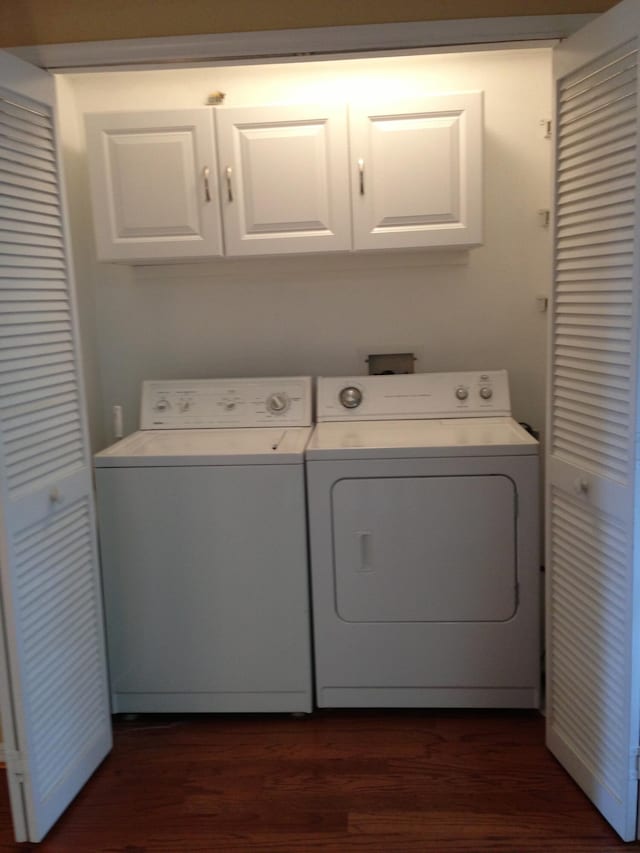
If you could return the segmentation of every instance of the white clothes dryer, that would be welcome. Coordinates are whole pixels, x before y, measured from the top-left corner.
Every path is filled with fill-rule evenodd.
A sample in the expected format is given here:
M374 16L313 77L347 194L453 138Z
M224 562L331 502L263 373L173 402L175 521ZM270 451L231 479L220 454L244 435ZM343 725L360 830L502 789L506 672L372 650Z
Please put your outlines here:
M539 607L538 442L512 418L506 371L480 372L325 378L318 379L317 424L306 451L317 704L322 707L536 707L539 702L540 666Z
M95 456L98 515L113 712L309 712L312 706L308 562L305 505L304 449L311 432L311 382L309 377L295 378L176 381L148 381L143 384L140 430Z

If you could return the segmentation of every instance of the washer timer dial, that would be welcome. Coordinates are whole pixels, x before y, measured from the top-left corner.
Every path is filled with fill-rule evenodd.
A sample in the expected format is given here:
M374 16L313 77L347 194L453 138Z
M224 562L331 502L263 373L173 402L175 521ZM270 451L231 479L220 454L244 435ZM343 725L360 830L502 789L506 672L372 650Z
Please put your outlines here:
M283 392L277 392L272 394L267 398L266 403L267 410L272 414L277 415L283 414L289 409L291 402L287 394Z

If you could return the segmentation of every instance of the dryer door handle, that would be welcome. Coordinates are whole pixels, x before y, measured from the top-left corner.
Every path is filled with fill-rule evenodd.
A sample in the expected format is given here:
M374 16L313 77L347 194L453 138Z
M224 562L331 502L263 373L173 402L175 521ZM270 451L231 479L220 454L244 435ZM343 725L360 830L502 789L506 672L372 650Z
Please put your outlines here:
M373 571L372 558L372 535L370 531L359 531L357 535L359 542L359 552L360 558L358 572L369 572Z

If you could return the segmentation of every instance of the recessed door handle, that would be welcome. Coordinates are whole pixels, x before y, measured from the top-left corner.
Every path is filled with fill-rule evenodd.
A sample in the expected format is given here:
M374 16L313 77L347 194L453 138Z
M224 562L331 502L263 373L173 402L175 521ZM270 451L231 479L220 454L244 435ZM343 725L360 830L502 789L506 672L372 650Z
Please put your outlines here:
M361 157L358 161L359 183L359 191L360 195L365 195L364 170L364 161Z
M358 570L360 572L369 572L373 571L372 558L372 534L368 531L362 531L357 533L359 544L360 562Z
M209 180L210 170L208 166L205 166L203 170L203 175L205 198L205 202L210 202L211 198Z

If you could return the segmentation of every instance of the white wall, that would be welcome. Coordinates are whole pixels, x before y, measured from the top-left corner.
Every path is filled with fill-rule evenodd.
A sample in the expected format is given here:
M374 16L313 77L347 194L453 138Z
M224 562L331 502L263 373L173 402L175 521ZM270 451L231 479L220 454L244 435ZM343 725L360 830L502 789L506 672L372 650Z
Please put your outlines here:
M550 142L544 138L538 123L551 112L550 50L539 48L380 59L347 60L279 65L71 75L67 78L80 113L201 106L213 89L227 92L226 105L356 98L361 92L408 97L421 92L483 90L485 94L485 244L479 249L447 255L422 251L252 259L138 268L95 263L82 138L76 134L69 99L63 104L67 171L76 177L71 186L77 286L87 291L81 300L83 339L90 365L93 346L96 354L90 399L95 408L92 435L96 449L110 439L111 405L124 404L126 431L136 429L140 382L145 378L253 375L365 373L364 354L395 349L417 351L419 371L509 368L515 417L543 426L546 316L536 311L535 296L549 292L550 233L539 226L538 209L550 207Z

